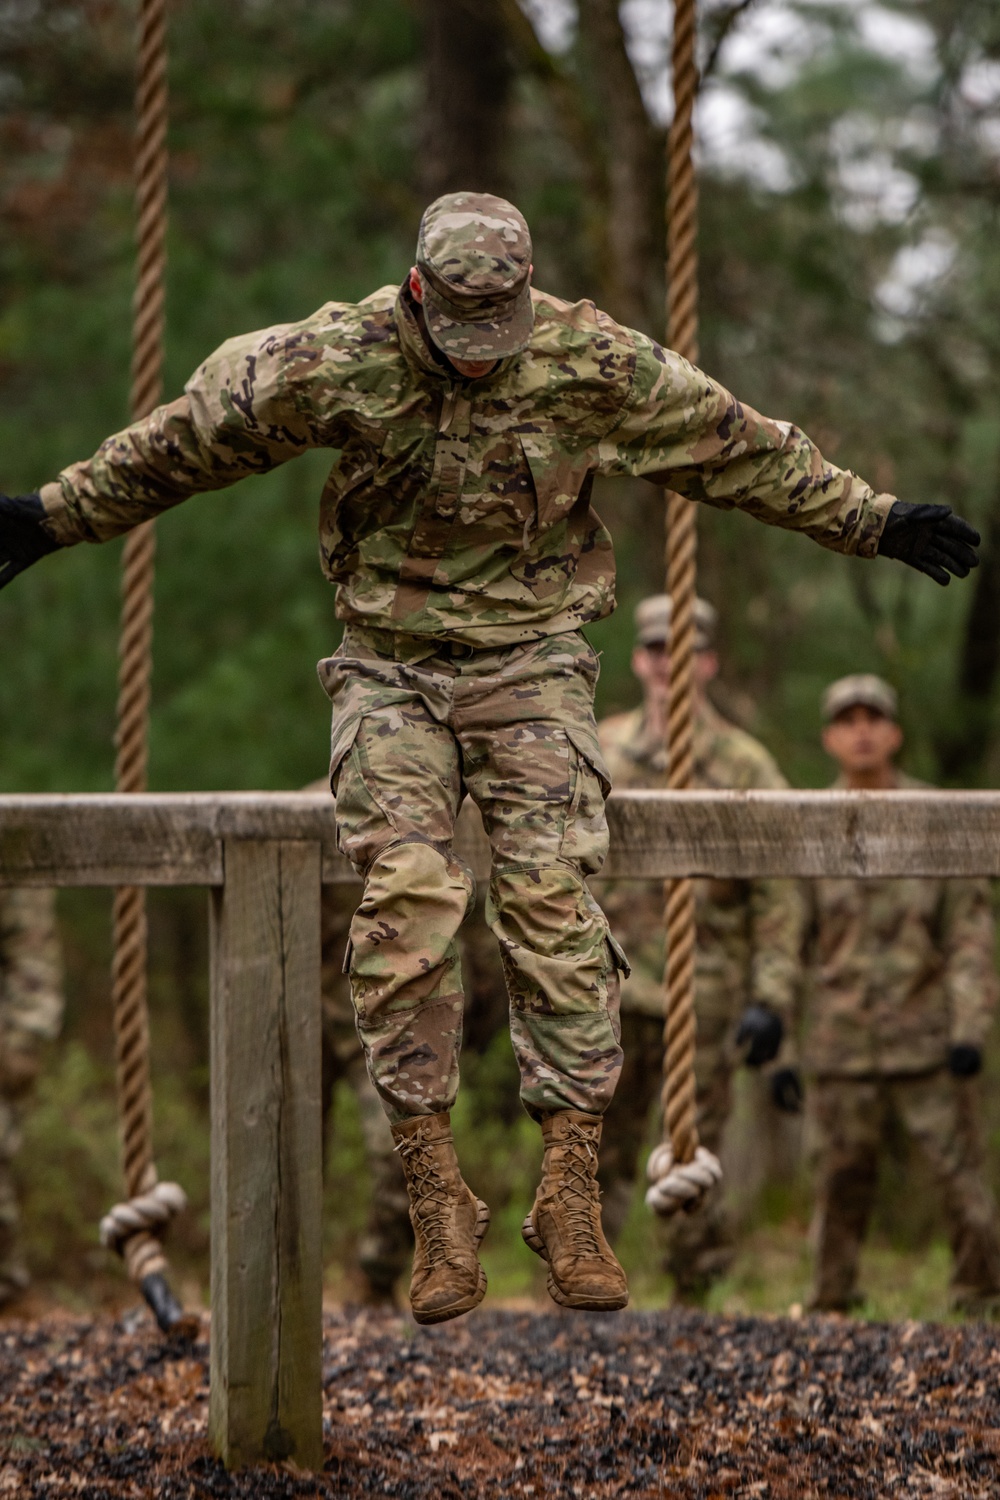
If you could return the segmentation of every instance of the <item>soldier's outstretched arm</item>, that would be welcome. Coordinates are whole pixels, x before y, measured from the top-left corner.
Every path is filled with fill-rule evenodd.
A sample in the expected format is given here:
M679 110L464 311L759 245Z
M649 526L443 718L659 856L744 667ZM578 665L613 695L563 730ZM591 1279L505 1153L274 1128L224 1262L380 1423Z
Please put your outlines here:
M184 395L108 438L89 460L71 465L34 495L0 498L0 588L49 552L84 541L99 542L113 538L199 493L226 487L249 475L266 472L314 446L341 447L360 399L350 378L358 373L354 350L338 334L337 304L330 304L300 323L279 326L227 341L201 365L187 384ZM330 347L342 343L337 360L329 358Z
M963 577L977 564L978 532L944 505L913 505L876 492L857 476L826 461L810 438L792 423L768 419L745 405L705 373L643 335L635 334L637 356L634 387L618 420L599 447L600 472L637 475L669 487L688 498L724 509L739 508L767 523L803 532L828 549L867 558L893 556L946 585L951 574Z

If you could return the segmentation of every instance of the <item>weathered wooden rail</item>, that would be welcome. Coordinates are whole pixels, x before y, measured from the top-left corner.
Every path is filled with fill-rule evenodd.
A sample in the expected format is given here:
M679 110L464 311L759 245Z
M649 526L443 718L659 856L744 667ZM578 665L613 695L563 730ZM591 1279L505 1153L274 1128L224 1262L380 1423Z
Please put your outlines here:
M320 884L354 882L353 871L337 852L332 803L324 793L0 796L0 885L202 885L210 888L211 965L212 1327L210 1430L216 1450L230 1467L270 1457L321 1468L321 1380ZM1000 876L1000 793L899 792L891 793L779 792L620 792L608 804L613 843L605 874L625 878L793 876Z

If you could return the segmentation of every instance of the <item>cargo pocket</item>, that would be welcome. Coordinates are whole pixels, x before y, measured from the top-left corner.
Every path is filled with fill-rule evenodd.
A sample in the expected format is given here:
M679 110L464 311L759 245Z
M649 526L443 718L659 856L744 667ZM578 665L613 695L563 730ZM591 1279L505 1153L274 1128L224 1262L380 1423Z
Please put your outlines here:
M577 503L590 476L587 454L573 456L559 444L554 427L546 433L533 423L531 431L519 431L518 436L524 461L530 471L535 494L537 513L537 534L542 533L566 519Z
M608 796L612 788L611 775L599 747L596 735L592 735L578 725L574 725L566 728L567 737L579 754L587 763L599 780L604 798Z
M631 975L631 966L620 942L609 929L607 939L614 963L625 979Z
M608 827L604 803L611 789L610 776L595 739L575 725L565 731L576 758L575 771L560 852L560 857L578 866L585 875L594 875L601 869L608 851Z
M331 758L331 787L334 797L338 850L348 858L362 877L366 878L372 863L392 844L400 841L401 831L392 808L386 804L383 791L369 764L364 729L369 717L362 715L354 719L340 732L334 735L334 746Z
M335 725L331 737L331 748L329 774L331 791L336 799L340 771L344 760L353 747L362 719L361 715L351 714L340 724Z

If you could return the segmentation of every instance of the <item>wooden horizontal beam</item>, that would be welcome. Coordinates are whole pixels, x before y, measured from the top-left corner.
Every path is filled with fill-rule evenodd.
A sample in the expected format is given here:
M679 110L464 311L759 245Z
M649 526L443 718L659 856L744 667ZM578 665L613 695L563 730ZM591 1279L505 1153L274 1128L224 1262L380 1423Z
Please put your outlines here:
M613 795L608 806L612 848L604 873L616 876L660 878L686 874L725 877L790 876L803 877L1000 876L1000 792L909 791L887 792L792 791L656 793L640 791Z
M1000 876L1000 792L637 792L613 793L608 806L612 848L604 873L615 878L664 878L687 874L718 877L787 876ZM0 795L0 885L222 885L224 840L308 840L320 843L324 883L354 882L354 872L336 849L333 802L325 793L246 793ZM480 876L485 875L483 853L474 840L461 833L456 844Z

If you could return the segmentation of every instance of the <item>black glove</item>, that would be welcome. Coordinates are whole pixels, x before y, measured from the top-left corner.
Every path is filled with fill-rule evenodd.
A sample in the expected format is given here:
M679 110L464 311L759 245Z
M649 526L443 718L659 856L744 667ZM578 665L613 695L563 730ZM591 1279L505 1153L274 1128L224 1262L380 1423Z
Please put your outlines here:
M896 500L890 509L878 546L878 555L895 558L924 573L943 586L950 582L949 573L964 578L979 562L977 550L981 536L969 523L953 513L950 506L943 504L916 504Z
M980 1072L982 1065L982 1054L979 1048L969 1044L955 1044L950 1049L948 1059L948 1066L952 1074L959 1078L971 1078Z
M53 539L43 525L46 515L40 496L36 494L10 497L0 494L0 590L16 576L44 556L60 548L61 544Z
M736 1035L736 1046L747 1048L743 1059L747 1066L757 1068L773 1060L779 1051L784 1033L783 1023L779 1015L761 1004L751 1004L743 1012Z
M803 1090L800 1076L797 1070L790 1067L778 1069L771 1078L771 1091L774 1104L782 1112L796 1114L801 1112L803 1100Z

